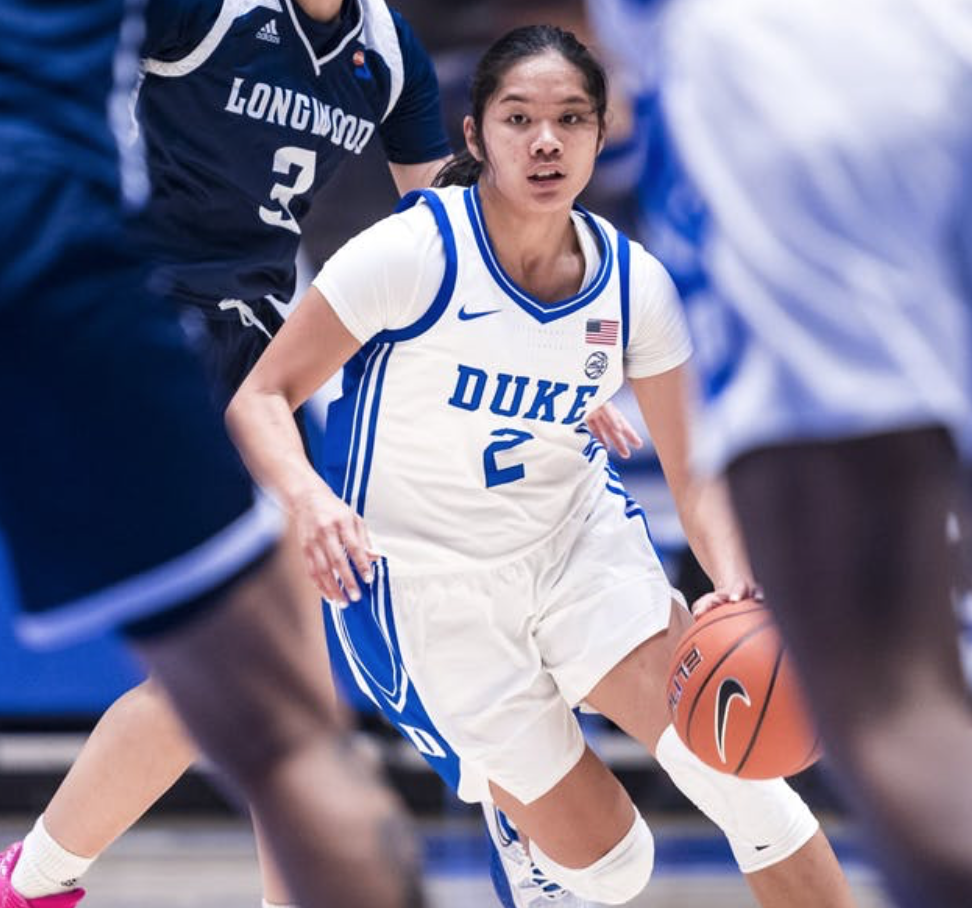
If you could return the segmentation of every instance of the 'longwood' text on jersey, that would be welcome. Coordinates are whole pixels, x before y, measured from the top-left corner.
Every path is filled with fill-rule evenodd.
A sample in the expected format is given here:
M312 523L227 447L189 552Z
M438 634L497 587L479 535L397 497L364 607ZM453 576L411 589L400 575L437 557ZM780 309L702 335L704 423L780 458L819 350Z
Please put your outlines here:
M181 0L170 20L149 19L148 52L136 111L145 138L154 190L147 217L151 253L162 262L163 288L184 300L214 303L226 298L255 299L270 293L286 301L292 292L301 221L316 191L329 181L342 161L360 155L378 133L390 161L403 164L430 161L449 153L439 118L437 85L429 59L406 23L381 0L352 0L331 23L311 19L295 0Z
M372 120L357 117L307 94L261 82L249 83L243 77L235 77L225 108L229 113L290 128L298 132L309 132L316 136L329 138L333 144L357 155L361 154L376 129Z

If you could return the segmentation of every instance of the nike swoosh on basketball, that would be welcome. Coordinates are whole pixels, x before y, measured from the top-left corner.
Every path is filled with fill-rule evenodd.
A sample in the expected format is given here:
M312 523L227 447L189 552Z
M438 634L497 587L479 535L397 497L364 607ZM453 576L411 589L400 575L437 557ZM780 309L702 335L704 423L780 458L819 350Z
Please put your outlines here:
M734 698L740 698L747 706L751 705L751 701L747 691L737 679L729 677L723 680L720 684L717 692L716 703L715 728L717 751L722 762L726 764L725 747L725 736L727 724L729 707Z
M463 304L458 313L459 320L471 320L482 317L498 313L502 309L484 310L485 311L471 312L467 311Z

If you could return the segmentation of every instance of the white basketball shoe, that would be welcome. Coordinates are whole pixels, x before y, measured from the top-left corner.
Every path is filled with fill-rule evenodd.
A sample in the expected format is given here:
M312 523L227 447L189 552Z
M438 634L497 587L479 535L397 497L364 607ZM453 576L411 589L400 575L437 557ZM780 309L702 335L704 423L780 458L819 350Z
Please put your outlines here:
M599 908L596 904L579 898L546 876L531 859L511 821L493 804L483 802L482 806L490 841L490 874L498 897L505 908L576 908Z

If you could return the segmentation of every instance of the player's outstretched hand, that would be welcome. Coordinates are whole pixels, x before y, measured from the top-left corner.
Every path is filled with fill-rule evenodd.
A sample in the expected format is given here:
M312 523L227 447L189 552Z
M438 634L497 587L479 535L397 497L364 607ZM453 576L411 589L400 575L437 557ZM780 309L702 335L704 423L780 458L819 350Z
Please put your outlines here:
M764 595L762 587L753 580L740 580L727 587L719 588L698 598L691 606L691 611L696 620L712 609L724 605L739 602L748 599L758 602L764 601Z
M640 449L643 445L643 441L637 432L617 407L609 402L586 416L587 426L595 436L609 451L614 448L619 456L626 459L630 456L632 449Z
M303 496L293 515L298 541L311 578L327 601L343 606L361 598L361 592L352 569L352 563L367 584L373 580L373 564L375 557L364 520L322 483L320 490L311 495Z

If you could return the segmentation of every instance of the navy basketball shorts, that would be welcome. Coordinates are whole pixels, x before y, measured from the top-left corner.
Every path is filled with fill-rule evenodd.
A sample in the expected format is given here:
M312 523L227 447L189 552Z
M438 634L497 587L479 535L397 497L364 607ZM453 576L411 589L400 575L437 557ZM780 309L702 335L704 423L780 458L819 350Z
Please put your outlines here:
M249 301L230 299L201 303L188 301L176 296L175 301L182 314L182 321L202 359L217 407L223 411L233 396L283 324L284 319L270 300L265 298Z
M143 268L129 247L113 195L87 182L0 161L0 189L5 215L0 224L0 325L0 592L19 606L18 632L27 645L62 645L120 625L131 625L201 601L261 559L278 539L282 522L277 510L256 496L215 410L197 358L189 351L172 306L145 293Z
M177 296L174 300L181 313L182 324L190 339L192 348L201 356L213 399L220 413L225 410L234 395L285 322L284 318L270 299L266 297L250 301L230 299L202 304L185 300ZM294 415L302 439L309 456L312 448L309 437L305 408L301 407Z

